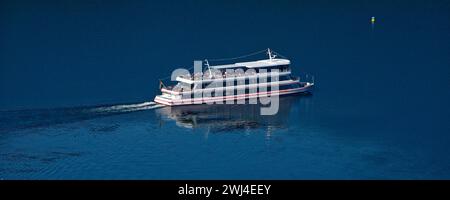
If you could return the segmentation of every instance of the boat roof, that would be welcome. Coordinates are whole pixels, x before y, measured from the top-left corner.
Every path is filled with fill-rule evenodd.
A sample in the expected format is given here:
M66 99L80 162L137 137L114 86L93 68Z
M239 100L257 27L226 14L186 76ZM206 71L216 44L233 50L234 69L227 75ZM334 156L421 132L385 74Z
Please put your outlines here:
M289 65L290 63L290 61L286 59L266 59L264 60L253 61L247 62L241 62L232 64L220 65L210 66L210 68L215 69L221 69L234 68L241 67L252 68L267 67L283 65Z

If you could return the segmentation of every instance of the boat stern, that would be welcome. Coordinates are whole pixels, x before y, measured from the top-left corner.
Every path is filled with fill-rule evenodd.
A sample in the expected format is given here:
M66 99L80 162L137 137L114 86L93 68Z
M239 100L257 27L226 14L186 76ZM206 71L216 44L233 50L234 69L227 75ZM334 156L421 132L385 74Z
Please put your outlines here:
M173 103L172 99L167 97L164 95L157 95L154 100L154 102L160 104L170 106L174 105L173 104Z

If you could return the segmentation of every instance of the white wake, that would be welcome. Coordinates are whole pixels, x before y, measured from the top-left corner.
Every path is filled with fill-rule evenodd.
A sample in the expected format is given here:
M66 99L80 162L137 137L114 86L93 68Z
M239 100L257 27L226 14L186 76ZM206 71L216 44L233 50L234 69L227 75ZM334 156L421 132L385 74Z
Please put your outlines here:
M142 102L144 103L130 104L125 104L108 106L93 108L92 111L97 112L115 113L128 112L138 111L156 109L164 106L165 105L157 104L154 102Z

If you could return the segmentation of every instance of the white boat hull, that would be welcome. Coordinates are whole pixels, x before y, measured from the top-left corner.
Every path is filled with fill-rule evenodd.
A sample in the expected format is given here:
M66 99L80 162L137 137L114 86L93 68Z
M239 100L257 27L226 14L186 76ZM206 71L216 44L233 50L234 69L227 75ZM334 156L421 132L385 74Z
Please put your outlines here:
M221 102L224 104L225 101L244 100L263 97L277 96L293 94L300 93L309 93L313 91L314 85L313 83L308 83L302 87L290 89L276 91L262 92L246 94L242 94L229 96L209 97L205 97L186 99L170 99L159 95L155 97L154 102L165 105L170 106L192 105L199 104L208 104Z

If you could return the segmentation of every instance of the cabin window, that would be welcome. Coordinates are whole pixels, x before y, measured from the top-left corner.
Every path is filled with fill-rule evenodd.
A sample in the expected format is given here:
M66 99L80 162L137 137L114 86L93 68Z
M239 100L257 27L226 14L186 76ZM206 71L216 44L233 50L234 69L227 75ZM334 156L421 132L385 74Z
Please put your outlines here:
M290 80L290 77L288 76L280 76L279 79L279 81L283 81Z

